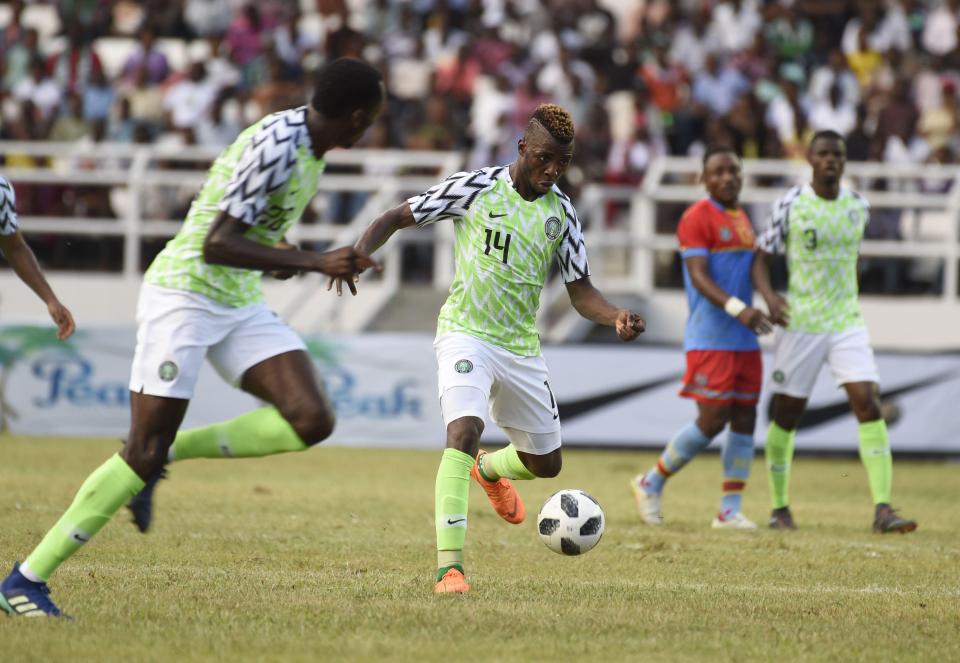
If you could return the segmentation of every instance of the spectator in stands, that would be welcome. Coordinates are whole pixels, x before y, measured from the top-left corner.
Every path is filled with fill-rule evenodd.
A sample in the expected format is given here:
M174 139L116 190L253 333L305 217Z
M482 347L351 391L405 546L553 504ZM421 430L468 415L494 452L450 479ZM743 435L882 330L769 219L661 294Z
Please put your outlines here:
M90 128L83 116L83 97L78 93L74 92L69 94L65 100L63 112L55 120L51 128L49 139L53 141L73 142L89 134Z
M208 116L217 96L218 90L215 83L208 78L203 62L193 62L190 67L188 76L171 85L163 95L162 107L166 117L166 125L177 130L184 131L194 128Z
M716 31L709 31L710 21L710 10L705 4L692 12L688 20L679 23L675 29L671 41L670 60L681 65L687 72L699 72L703 67L708 53L718 53L723 48Z
M938 3L927 16L924 25L921 38L921 44L926 51L937 56L943 56L956 50L958 45L958 17L960 17L960 0L946 0Z
M951 81L943 84L940 104L922 112L919 122L919 132L933 151L946 147L954 140L960 127L960 107L958 107L957 90L955 84ZM937 161L941 162L945 155L941 154Z
M814 131L825 130L834 130L845 138L856 126L856 108L854 104L845 98L843 91L839 83L835 83L830 89L826 100L821 100L813 102L810 112L809 121L810 128Z
M42 60L36 58L30 63L28 76L20 81L12 91L14 97L21 101L30 101L37 112L39 122L44 125L51 121L60 104L62 95L62 87L52 78L46 75L46 66Z
M240 111L238 103L226 93L222 91L215 99L208 116L204 117L194 129L195 142L200 145L223 147L233 142L245 126L240 120Z
M808 19L801 17L795 7L791 6L780 7L781 13L773 22L769 24L766 31L768 39L779 57L786 60L799 60L806 61L813 45L813 24Z
M105 121L108 117L115 98L114 88L106 78L102 70L93 71L89 85L82 91L83 111L84 121L91 122Z
M3 79L3 87L7 90L13 90L23 80L29 76L30 65L32 61L37 60L43 61L43 57L39 47L39 35L35 29L31 28L20 31L16 41L8 42L3 51L5 68Z
M232 20L232 11L231 0L185 0L183 16L186 23L195 35L202 38L224 35Z
M141 68L137 73L133 84L121 87L122 93L129 101L131 116L139 124L144 126L152 135L156 135L162 126L164 118L163 92L159 85L149 84L148 75L145 69Z
M143 28L138 33L139 42L124 64L121 74L122 80L129 83L133 82L141 68L145 68L148 82L152 84L160 84L166 79L170 72L170 68L166 56L156 45L156 36L150 28Z
M724 53L735 53L750 47L754 40L755 35L761 27L762 19L757 0L722 0L714 6L711 25L711 39L718 41Z
M860 100L860 87L856 75L852 72L842 51L835 48L830 51L827 59L827 63L816 68L811 75L808 90L808 94L812 102L816 103L825 101L829 98L830 90L834 85L840 85L842 98L847 102L856 105Z
M273 34L276 54L288 65L299 68L305 56L312 51L316 50L321 41L313 34L300 29L300 22L302 15L299 10L290 11L283 24L277 27Z
M723 116L728 113L738 96L750 89L750 83L746 77L730 65L722 65L717 55L711 53L707 55L703 69L694 76L692 88L692 97L695 102L705 107L714 115Z
M53 77L64 92L70 92L81 91L90 81L92 73L98 70L102 70L102 65L96 53L91 47L89 40L89 33L85 33L82 24L76 22L67 24L67 43L65 48L60 52L50 57L47 64L48 73Z

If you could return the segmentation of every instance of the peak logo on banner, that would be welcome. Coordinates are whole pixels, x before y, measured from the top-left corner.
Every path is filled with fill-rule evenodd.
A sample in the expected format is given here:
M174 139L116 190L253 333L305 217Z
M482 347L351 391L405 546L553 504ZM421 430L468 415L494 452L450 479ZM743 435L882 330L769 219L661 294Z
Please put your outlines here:
M127 408L129 404L129 391L127 383L114 381L96 382L94 375L95 371L93 364L82 356L45 353L32 362L30 371L46 385L44 395L33 398L33 403L37 408L46 409L56 407L62 400L74 406L82 406Z
M129 429L128 381L136 334L133 328L85 328L66 343L58 341L52 327L0 326L0 430L29 435L121 437ZM337 414L337 426L328 444L441 449L445 436L436 384L436 363L431 336L419 334L364 334L338 337L309 336L304 339ZM572 346L547 346L543 352L551 370L550 384L556 396L565 444L585 446L659 447L692 416L692 403L676 396L684 363L683 349L667 347ZM960 418L944 416L960 398L960 353L902 355L877 353L887 411L892 445L894 452L960 453ZM857 423L826 369L819 376L804 423L797 434L797 449L857 452ZM226 420L262 405L259 401L224 382L209 364L204 364L183 425L184 429ZM757 444L762 447L766 404L777 383L767 371L758 424ZM506 441L505 434L489 421L483 438L489 442Z

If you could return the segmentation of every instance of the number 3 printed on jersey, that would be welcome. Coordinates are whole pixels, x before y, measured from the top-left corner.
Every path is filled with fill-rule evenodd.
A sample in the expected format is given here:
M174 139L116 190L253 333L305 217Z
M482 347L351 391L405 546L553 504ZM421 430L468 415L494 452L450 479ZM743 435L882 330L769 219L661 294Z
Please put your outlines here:
M816 249L818 243L817 232L815 228L808 228L803 231L806 240L803 246L808 250L812 251Z
M501 261L507 265L511 238L511 233L502 233L499 230L495 231L489 228L485 228L485 246L484 255L490 255L492 248L501 252Z

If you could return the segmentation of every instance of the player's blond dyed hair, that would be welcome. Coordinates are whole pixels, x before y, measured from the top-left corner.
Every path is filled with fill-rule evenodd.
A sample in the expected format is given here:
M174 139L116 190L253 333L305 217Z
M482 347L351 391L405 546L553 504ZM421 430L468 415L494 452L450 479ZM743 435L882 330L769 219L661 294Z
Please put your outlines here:
M531 117L530 122L536 121L546 129L554 139L564 143L570 143L574 138L574 125L572 117L567 110L556 104L546 103L538 106Z

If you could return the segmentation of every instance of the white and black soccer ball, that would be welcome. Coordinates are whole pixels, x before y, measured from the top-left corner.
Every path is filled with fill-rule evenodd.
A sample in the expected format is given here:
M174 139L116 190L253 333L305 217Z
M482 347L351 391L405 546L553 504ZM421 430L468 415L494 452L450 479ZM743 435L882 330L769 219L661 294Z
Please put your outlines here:
M557 553L572 556L579 555L592 549L603 536L605 520L602 508L592 496L578 489L565 489L555 493L544 503L538 515L537 524L539 533L547 547Z

